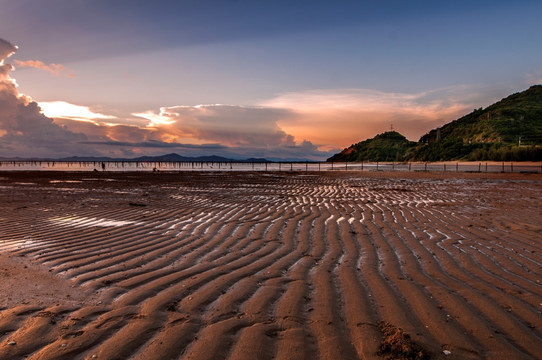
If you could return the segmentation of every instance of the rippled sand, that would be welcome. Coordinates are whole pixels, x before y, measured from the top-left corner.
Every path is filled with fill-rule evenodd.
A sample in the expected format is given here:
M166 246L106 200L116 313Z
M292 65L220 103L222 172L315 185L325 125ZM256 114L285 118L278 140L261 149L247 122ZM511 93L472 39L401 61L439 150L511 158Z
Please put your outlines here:
M119 173L3 172L0 179L0 359L88 359L272 359L351 359L394 358L391 335L413 343L419 356L452 359L540 359L542 337L542 175L510 174L355 173Z

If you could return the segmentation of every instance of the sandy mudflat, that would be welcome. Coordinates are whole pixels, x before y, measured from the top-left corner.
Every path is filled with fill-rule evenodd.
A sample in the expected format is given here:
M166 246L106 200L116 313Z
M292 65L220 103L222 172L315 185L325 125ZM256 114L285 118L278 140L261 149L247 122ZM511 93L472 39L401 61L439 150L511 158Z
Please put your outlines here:
M0 181L0 359L350 359L400 358L397 347L421 358L450 359L542 359L542 175L523 174L333 173L119 173L3 172Z

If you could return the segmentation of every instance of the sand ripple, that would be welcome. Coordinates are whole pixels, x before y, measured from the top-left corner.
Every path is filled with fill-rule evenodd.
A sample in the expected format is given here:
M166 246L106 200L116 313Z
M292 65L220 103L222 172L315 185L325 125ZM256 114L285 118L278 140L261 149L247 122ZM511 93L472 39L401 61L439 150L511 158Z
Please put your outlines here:
M171 359L366 359L382 357L385 341L396 330L433 358L462 359L530 359L539 357L542 340L542 218L541 209L542 179L536 176L455 178L449 175L427 177L411 173L387 178L381 174L361 173L257 174L251 173L107 174L108 182L84 173L4 173L0 179L0 261L5 296L0 305L0 358L61 359ZM386 324L386 336L380 329Z

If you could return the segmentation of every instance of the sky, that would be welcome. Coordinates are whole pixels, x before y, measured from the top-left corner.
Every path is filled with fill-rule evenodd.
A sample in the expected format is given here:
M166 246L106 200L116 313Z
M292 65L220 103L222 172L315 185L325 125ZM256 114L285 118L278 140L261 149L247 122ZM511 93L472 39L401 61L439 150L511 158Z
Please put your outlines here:
M511 94L542 83L542 3L538 0L492 1L378 0L297 1L219 0L0 0L0 158L87 156L131 157L176 153L186 156L219 155L235 158L263 157L276 160L323 160L346 147L393 128L414 142L427 132L478 108L487 106Z

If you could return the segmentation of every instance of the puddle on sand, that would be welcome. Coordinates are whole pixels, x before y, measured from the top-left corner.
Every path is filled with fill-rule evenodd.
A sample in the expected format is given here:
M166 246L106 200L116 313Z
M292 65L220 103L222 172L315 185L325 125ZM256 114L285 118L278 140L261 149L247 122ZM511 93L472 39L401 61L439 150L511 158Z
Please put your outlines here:
M142 225L142 223L133 221L116 220L100 218L95 218L79 217L76 216L72 217L53 217L48 220L56 224L65 226L82 227L114 227L130 225Z
M59 183L82 183L82 181L76 180L51 180L48 182L52 184Z

